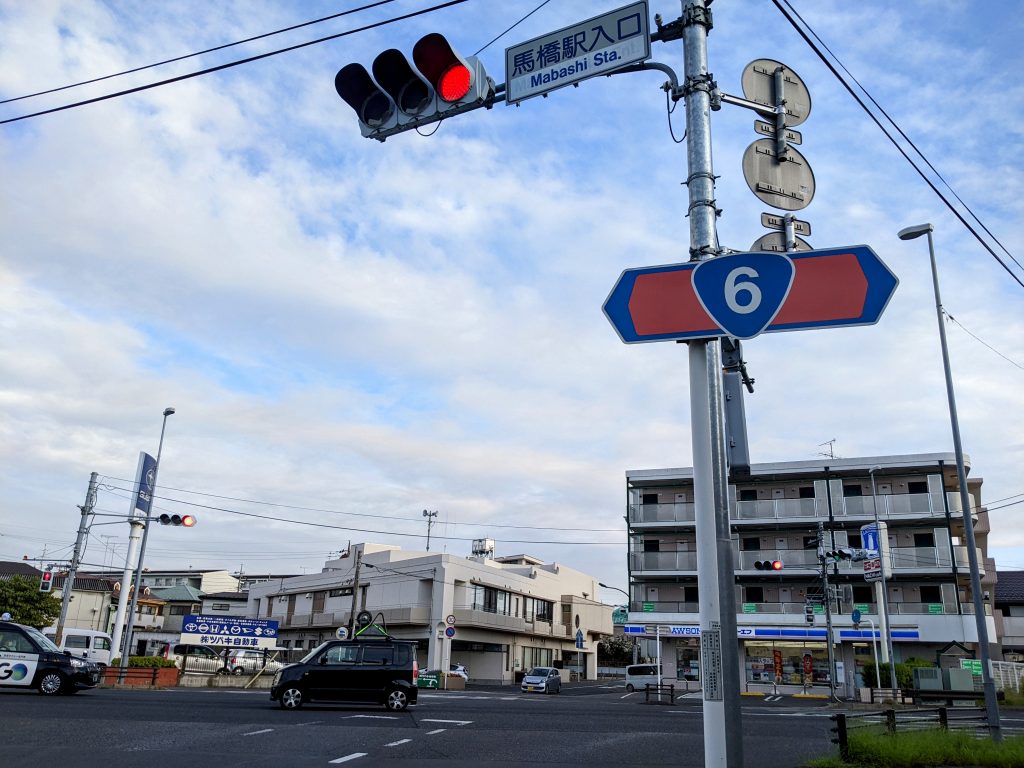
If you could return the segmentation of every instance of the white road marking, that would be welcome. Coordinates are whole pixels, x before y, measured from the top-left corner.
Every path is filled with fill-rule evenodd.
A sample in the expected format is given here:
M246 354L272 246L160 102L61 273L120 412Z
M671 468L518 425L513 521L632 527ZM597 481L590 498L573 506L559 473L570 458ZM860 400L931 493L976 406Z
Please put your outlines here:
M388 716L360 715L354 715L349 717L345 719L355 719L359 718L368 719L379 719L394 720L399 718L392 716Z
M451 720L439 719L421 719L420 722L444 723L462 725L470 724L474 721Z
M392 742L385 745L387 747L392 747L407 743L412 740L407 738Z
M257 730L258 731L248 732L240 735L247 736L256 735L274 731L274 729L268 728L267 729Z
M329 761L329 764L338 764L350 761L361 757L366 756L367 753L358 752L333 760Z
M439 728L441 729L437 729L427 732L426 735L433 735L444 732L447 729Z
M324 721L309 721L311 722L301 723L297 723L293 725L296 727L300 727L308 725L317 724L318 724Z

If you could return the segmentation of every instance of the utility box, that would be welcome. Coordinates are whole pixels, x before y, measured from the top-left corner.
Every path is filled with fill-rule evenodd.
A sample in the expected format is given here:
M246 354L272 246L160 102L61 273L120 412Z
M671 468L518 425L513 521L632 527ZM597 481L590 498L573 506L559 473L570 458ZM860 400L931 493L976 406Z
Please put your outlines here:
M947 690L960 691L974 691L974 677L972 672L966 669L952 668L942 669L944 688Z
M920 690L943 690L943 681L942 670L935 668L915 667L913 670L913 688Z

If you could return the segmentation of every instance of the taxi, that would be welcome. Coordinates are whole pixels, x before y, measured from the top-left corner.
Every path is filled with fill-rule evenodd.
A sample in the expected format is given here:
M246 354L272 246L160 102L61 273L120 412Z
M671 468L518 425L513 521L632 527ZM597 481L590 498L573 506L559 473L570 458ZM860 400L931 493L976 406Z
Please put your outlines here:
M91 662L72 657L69 652L62 651L51 641L35 628L7 621L0 621L0 688L36 688L43 695L72 694L83 688L92 688L98 685L101 677L99 667Z

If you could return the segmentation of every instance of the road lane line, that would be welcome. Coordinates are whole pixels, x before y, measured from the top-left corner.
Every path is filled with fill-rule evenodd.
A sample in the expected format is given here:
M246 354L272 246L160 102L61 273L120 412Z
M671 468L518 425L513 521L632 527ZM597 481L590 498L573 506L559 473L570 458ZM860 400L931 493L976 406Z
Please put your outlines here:
M407 738L403 739L397 741L386 744L385 747L392 747L400 745L407 743L411 741L411 739Z
M442 728L441 728L430 731L425 734L428 735L434 735L440 733L445 732L446 729Z
M274 731L273 730L275 729L269 728L266 729L258 730L257 731L249 732L240 735L247 736L256 735Z
M299 723L294 724L295 727L300 727L308 725L317 724L318 724L324 721L309 721L311 722Z
M451 720L439 719L421 719L420 722L445 723L450 724L454 724L463 725L470 724L474 721Z
M352 715L345 719L356 719L360 718L367 719L376 719L395 720L399 718L393 716L367 715Z
M334 760L329 761L329 764L338 764L346 762L366 756L368 753L357 752Z

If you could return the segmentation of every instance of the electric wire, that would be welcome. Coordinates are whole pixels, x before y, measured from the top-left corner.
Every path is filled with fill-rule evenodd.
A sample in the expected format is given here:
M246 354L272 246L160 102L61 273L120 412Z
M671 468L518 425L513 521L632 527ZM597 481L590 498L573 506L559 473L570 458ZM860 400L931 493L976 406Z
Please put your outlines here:
M1 120L0 125L7 124L71 109L148 90L239 66L311 46L431 13L449 7L468 2L468 0L450 0L427 8L324 37L222 64L182 75L76 102L48 109Z
M388 519L409 522L422 522L419 518L346 511L325 508L311 507L235 497L166 486L161 486L161 490L186 493L229 501L255 504L278 508L381 519ZM519 529L526 530L546 530L592 532L620 532L622 528L592 528L541 526L530 526L510 524L493 524L489 522L478 523L472 522L446 522L446 524L464 526ZM127 479L104 475L102 478L135 484ZM113 486L107 487L125 491L132 490Z
M516 27L550 2L552 0L544 0L543 2L502 32L476 51L472 54L476 56Z
M1024 282L981 236L977 231L951 203L907 153L849 84L840 74L832 63L821 51L781 4L785 2L788 6L788 0L773 0L774 4L813 51L871 119L918 174L950 211L975 238L980 245L998 262L1014 281L1024 288ZM1020 263L1013 259L1015 263Z
M950 321L954 323L961 328L964 332L994 353L1005 360L1018 368L1024 370L1024 366L1005 355L993 347L977 336L965 327L953 316L944 310L943 311L944 316Z
M255 41L356 13L394 2L396 0L378 0L369 4L298 24L187 54L102 76L11 98L0 100L0 105L58 92L131 74L219 51L232 47Z

